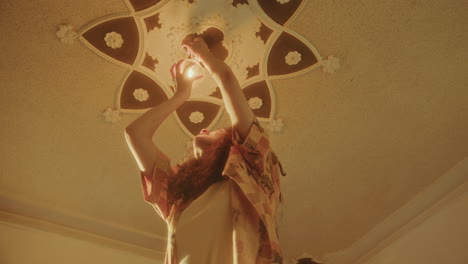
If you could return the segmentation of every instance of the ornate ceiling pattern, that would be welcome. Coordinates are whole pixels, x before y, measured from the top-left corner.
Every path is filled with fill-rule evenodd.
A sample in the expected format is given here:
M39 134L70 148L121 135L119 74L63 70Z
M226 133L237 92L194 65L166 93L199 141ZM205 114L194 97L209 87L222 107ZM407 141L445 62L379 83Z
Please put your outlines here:
M114 109L108 108L105 113L106 119L114 122L119 119L119 113L143 112L171 97L174 92L174 83L169 71L173 63L188 56L181 46L181 42L189 35L195 34L204 38L212 52L231 67L239 81L249 104L260 121L269 123L273 131L280 131L281 121L275 119L276 111L276 98L270 79L293 77L316 68L322 64L322 60L316 49L306 40L287 26L299 12L304 3L304 0L226 0L214 1L192 0L126 0L130 12L126 14L118 14L100 19L83 28L77 35L84 44L101 57L128 69L128 73L120 87ZM176 111L176 118L182 129L190 136L196 135L203 128L212 128L224 110L220 90L204 68L200 68L204 75L202 79L195 81L190 99Z

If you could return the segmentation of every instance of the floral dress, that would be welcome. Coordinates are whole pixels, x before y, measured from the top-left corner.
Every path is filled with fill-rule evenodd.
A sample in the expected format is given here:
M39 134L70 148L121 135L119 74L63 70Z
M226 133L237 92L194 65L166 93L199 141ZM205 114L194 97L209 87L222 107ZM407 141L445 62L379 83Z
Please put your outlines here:
M275 218L277 207L280 201L280 174L284 175L280 164L276 156L271 149L268 135L255 119L246 138L243 143L238 133L234 129L232 146L222 175L235 184L229 193L231 203L233 254L232 258L234 264L244 264L248 263L263 264L282 263L282 257ZM145 201L150 203L167 224L168 232L165 264L177 264L175 234L178 220L185 209L190 205L190 201L173 200L168 190L169 181L176 173L175 168L171 166L168 159L159 158L155 161L153 171L146 175L140 171L144 197ZM258 241L257 248L249 247L251 241ZM251 230L258 230L252 233Z

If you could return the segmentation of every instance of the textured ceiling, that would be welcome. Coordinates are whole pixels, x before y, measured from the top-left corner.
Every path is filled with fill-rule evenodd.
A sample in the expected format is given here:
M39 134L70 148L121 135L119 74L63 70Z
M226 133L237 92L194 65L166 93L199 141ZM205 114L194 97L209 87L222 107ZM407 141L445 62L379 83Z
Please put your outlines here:
M285 121L283 132L272 136L274 148L288 173L282 182L285 199L280 225L280 236L286 255L292 257L308 252L318 258L349 247L403 205L468 155L468 76L465 72L468 55L468 28L467 4L462 1L411 0L378 1L308 1L289 27L310 41L323 56L334 55L342 59L342 68L333 75L317 70L292 78L272 81L277 97L277 115ZM1 163L0 193L59 210L139 231L165 235L165 225L142 199L138 170L124 141L123 130L138 114L125 114L119 123L104 122L102 111L113 104L113 99L125 76L126 70L95 55L79 42L69 45L62 44L55 35L58 25L66 22L79 28L103 16L127 11L127 5L121 0L93 1L7 1L0 2L2 13L0 17L2 59L0 63ZM181 130L175 118L171 116L155 135L155 142L176 161L181 158L189 137ZM228 125L227 116L222 116L217 126Z

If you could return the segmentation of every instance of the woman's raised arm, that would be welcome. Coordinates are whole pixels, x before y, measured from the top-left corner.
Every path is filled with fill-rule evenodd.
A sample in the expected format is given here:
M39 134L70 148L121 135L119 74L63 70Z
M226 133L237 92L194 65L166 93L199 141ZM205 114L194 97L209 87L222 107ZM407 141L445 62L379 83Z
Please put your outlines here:
M225 106L233 126L242 138L245 139L255 118L255 116L248 103L236 77L228 65L223 61L215 57L209 50L203 39L199 37L196 37L191 39L187 39L182 45L187 48L189 53L203 63L214 79L220 88Z
M127 126L125 130L125 137L128 145L141 171L145 172L151 169L157 157L168 159L166 155L158 149L152 140L152 138L155 132L166 118L187 100L190 96L192 84L199 76L195 78L188 78L185 73L185 70L191 66L189 64L182 70L183 61L179 61L178 63L173 65L171 69L171 73L176 82L176 91L173 97L170 98L166 101L150 109Z

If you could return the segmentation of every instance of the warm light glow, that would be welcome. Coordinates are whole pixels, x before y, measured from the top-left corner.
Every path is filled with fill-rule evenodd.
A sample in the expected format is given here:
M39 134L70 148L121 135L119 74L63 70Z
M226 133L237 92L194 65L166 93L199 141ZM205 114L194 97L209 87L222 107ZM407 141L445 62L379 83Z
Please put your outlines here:
M187 75L189 78L193 78L197 76L203 76L203 70L200 64L195 60L189 59L184 63L194 63L187 71Z
M193 78L195 75L194 68L193 70L194 67L195 66L191 67L188 71L188 76L189 78Z

